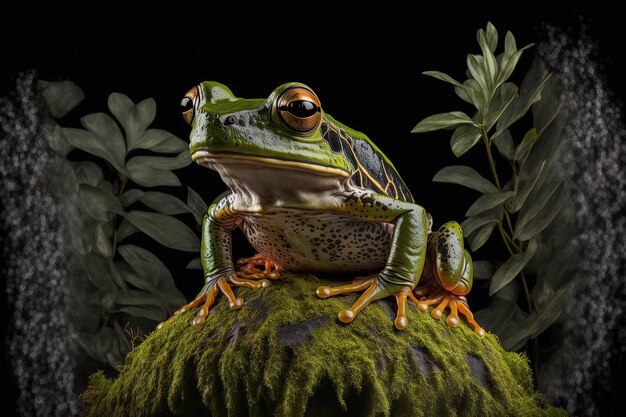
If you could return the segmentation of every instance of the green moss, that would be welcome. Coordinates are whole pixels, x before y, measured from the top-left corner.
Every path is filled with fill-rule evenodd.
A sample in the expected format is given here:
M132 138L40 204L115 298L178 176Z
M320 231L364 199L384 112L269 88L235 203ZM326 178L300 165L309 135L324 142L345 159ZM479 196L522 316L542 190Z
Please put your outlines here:
M263 290L238 289L238 295L247 300L241 311L230 311L223 296L212 310L202 328L196 329L190 325L194 312L186 313L150 336L128 356L119 376L112 382L99 373L91 377L89 389L82 396L86 416L182 416L201 415L224 416L415 416L438 415L445 416L566 415L562 410L546 407L532 391L532 376L525 357L502 350L494 336L477 337L466 324L453 329L410 306L409 327L401 332L393 327L394 305L387 301L378 301L360 313L353 323L346 325L337 322L337 313L356 300L356 295L347 295L321 300L314 295L321 281L310 275L284 275L280 281Z

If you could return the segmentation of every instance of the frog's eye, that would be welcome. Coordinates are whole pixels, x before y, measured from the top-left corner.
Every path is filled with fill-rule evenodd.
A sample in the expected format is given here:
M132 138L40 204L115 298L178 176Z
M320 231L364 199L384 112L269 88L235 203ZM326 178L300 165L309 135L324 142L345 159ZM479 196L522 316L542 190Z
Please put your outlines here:
M198 87L194 87L187 92L181 101L180 106L181 104L181 112L184 119L191 126L194 116L195 104L196 99L198 95Z
M287 89L281 93L274 103L275 109L275 113L282 126L298 134L307 134L317 129L321 121L321 108L319 100L315 93L307 88L299 86L294 86Z

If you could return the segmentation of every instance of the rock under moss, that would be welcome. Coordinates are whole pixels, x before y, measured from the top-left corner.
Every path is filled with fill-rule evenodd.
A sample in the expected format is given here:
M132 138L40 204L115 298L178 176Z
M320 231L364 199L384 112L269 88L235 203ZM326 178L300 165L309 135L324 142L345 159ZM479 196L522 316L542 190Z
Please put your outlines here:
M118 377L112 381L99 372L91 376L89 389L81 396L86 416L306 416L527 416L567 416L563 410L546 406L533 390L531 372L524 356L503 350L493 335L480 338L465 324L453 329L410 306L408 328L401 332L392 327L396 307L386 300L377 301L360 313L353 323L346 325L338 322L337 313L356 300L356 294L323 299L316 298L315 291L322 281L310 275L285 275L268 288L256 291L239 288L237 294L247 302L240 311L231 311L223 296L211 311L203 327L198 329L191 326L194 310L179 317L164 328L154 332L128 356Z

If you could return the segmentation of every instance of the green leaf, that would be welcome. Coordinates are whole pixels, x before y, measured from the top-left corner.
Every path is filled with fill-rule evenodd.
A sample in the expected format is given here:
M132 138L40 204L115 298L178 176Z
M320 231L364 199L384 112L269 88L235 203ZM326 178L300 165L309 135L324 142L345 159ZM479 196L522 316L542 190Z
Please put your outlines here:
M455 89L456 93L464 100L474 105L480 114L484 114L487 110L488 106L488 102L487 93L484 89L476 80L472 79L467 79L463 84L464 90L457 87Z
M135 210L125 214L126 219L160 244L170 248L185 251L195 252L200 250L200 242L198 238L189 227L179 220L170 216L158 213L154 213Z
M456 112L442 113L427 117L421 121L412 129L411 133L419 133L440 130L468 124L472 125L474 123L471 118L464 113L463 112L455 111Z
M198 225L201 225L204 217L208 212L208 206L197 192L191 188L187 187L188 194L187 199L187 204L195 219Z
M156 114L156 104L153 98L145 99L136 105L125 95L118 93L110 93L108 101L109 108L124 128L126 133L128 149L137 149L137 143L144 132L152 122Z
M530 194L525 204L520 210L515 228L518 233L523 233L529 221L535 218L544 208L549 202L553 203L552 197L556 192L559 200L563 197L557 190L562 191L562 183L559 181L552 181L545 181Z
M565 202L562 197L562 193L555 193L545 205L540 215L538 215L529 220L521 227L516 229L513 236L516 239L523 241L530 239L542 232L554 219L564 206Z
M39 85L46 105L52 117L57 118L63 117L79 104L85 97L84 92L76 84L71 81L63 81L51 82L40 80Z
M456 165L443 168L435 174L432 181L458 184L473 189L482 193L494 193L498 191L495 185L481 175L474 169L468 166Z
M541 93L547 84L552 74L548 74L537 82L538 84L534 83L527 77L522 84L520 91L519 97L511 103L498 121L496 133L493 136L497 136L515 122L525 115L530 108L532 104L540 100L541 98ZM530 78L532 78L532 73L529 72Z
M465 236L472 234L481 227L487 224L492 223L498 223L502 218L503 212L501 206L497 206L479 215L470 217L465 220L462 224L462 229Z
M538 245L536 240L533 239L528 242L528 245L523 253L518 253L513 255L508 259L500 267L493 276L490 284L489 295L491 296L503 288L517 276L529 262L537 249Z
M424 71L422 74L426 75L451 84L458 87L463 88L463 85L459 82L453 78L446 74L438 71Z
M139 229L137 228L125 219L123 219L117 232L116 236L116 240L118 243L121 242L128 237L135 233L139 232Z
M498 38L498 34L496 29L494 25L490 22L488 22L486 28L486 36L485 36L487 44L491 52L495 52L496 46L497 48Z
M521 161L523 162L528 154L539 138L552 123L557 117L559 115L563 105L563 102L559 102L557 106L554 110L541 129L541 131L537 133L535 128L530 129L525 135L521 142L516 149L514 157L514 160Z
M484 58L479 55L468 54L467 59L467 66L471 76L477 81L480 86L482 91L487 92L489 91L488 77L485 71L485 67Z
M495 57L491 48L486 38L485 32L481 28L477 33L477 38L483 54L483 58L484 72L486 77L487 83L488 88L494 88L494 83L498 74L498 66Z
M470 149L479 141L481 134L479 130L475 126L471 125L464 125L455 129L451 139L451 148L454 154L458 157L462 155Z
M492 278L493 274L493 267L491 263L487 261L473 261L473 278L479 280L488 280Z
M515 195L514 191L508 191L504 192L500 192L485 194L477 199L470 207L465 214L467 217L474 216L487 210L500 205Z
M184 150L175 157L149 156L138 156L131 159L130 160L127 165L137 165L150 167L162 170L173 170L182 168L189 165L192 162L188 150Z
M517 300L519 293L519 287L515 281L513 281L503 289L494 295L491 299L490 304L487 308L480 310L475 313L475 319L490 332L500 336L508 327L510 322L519 308L517 305Z
M66 139L62 127L55 123L52 131L44 135L48 142L51 148L60 155L64 157L74 148Z
M146 192L140 199L141 202L147 206L161 213L170 215L186 213L190 212L190 209L180 200L172 195L160 192Z
M497 223L498 222L491 222L482 226L475 232L467 237L469 241L472 251L476 251L485 244L491 235L492 232Z
M497 137L493 138L493 142L501 155L510 160L514 158L515 146L510 132L507 128Z
M109 222L111 215L110 213L122 214L123 211L119 201L115 196L100 189L87 184L80 184L79 189L79 193L82 205L86 212L92 216L95 219L101 222Z
M201 270L203 269L200 258L194 258L187 264L186 269L197 269Z
M103 179L103 173L101 168L96 164L92 162L88 161L72 161L71 163L77 178L80 183L87 184L96 187Z
M147 129L133 145L134 147L129 149L129 150L137 148L148 149L154 152L171 153L179 153L188 149L189 145L184 141L171 133L160 129Z
M121 305L115 309L115 312L120 313L124 313L134 317L144 318L158 322L163 321L168 318L168 313L164 312L161 306L145 305Z
M505 56L511 56L515 53L517 52L517 48L515 39L513 34L509 31L508 30L505 36L504 51Z
M94 113L81 118L81 124L89 131L96 135L100 140L108 145L115 155L117 164L121 166L124 164L126 153L126 145L120 129L114 120L108 115L104 113Z
M123 207L127 207L139 200L144 194L145 193L141 190L134 188L136 189L131 189L123 193L121 197L120 198L121 203Z
M128 170L129 176L136 184L147 187L160 186L180 186L181 184L177 176L169 170L159 169L141 163L141 160L137 161L137 158L133 158L128 162L126 166Z
M94 245L97 249L104 257L108 258L112 258L112 243L111 238L113 230L109 223L96 223L92 230L92 241Z
M498 88L498 92L492 102L489 111L484 118L484 126L486 131L489 131L511 104L518 96L518 87L512 83L504 83Z
M109 162L120 173L125 173L126 171L123 165L118 162L118 158L116 154L112 149L107 142L101 140L94 134L86 130L71 128L63 128L63 132L68 142L75 147L94 155L102 158Z
M118 247L118 251L122 257L126 260L139 276L145 279L156 288L161 280L174 281L169 270L157 256L145 249L135 245L127 244Z
M546 163L545 159L535 171L530 165L522 166L516 186L516 191L515 196L509 206L511 212L514 213L520 210L529 194L533 189L542 175Z

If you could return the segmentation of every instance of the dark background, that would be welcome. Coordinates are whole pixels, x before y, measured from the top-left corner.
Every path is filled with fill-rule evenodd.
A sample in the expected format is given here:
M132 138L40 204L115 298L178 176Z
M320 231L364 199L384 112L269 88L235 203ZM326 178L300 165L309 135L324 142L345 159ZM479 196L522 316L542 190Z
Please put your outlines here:
M462 110L472 114L471 109L455 95L451 86L420 74L426 70L441 70L463 81L466 54L480 52L475 36L476 30L490 21L497 27L501 41L508 29L516 36L518 46L541 41L545 23L576 33L585 25L590 36L598 41L598 54L610 87L620 99L626 92L621 77L626 72L623 57L623 14L617 10L595 10L591 7L565 9L550 13L515 9L509 4L502 8L471 13L467 5L461 10L449 5L444 9L420 13L398 12L347 13L235 13L213 12L209 6L198 9L179 1L176 6L156 15L138 6L91 5L89 10L64 10L57 8L3 11L0 38L2 44L0 88L3 94L12 89L15 75L21 70L36 69L43 80L71 79L84 90L87 99L60 123L66 126L79 125L78 117L92 112L105 111L108 93L116 91L128 94L134 102L153 96L157 103L157 116L153 126L168 130L185 139L190 131L179 115L179 100L189 88L203 80L215 80L228 85L238 97L264 98L277 86L290 80L307 83L320 97L324 110L345 124L368 135L391 159L413 193L415 200L433 215L436 226L448 220L463 221L465 211L479 194L458 186L431 182L433 175L442 167L456 163L483 167L482 173L490 178L482 148L477 147L459 159L454 157L449 146L450 131L416 135L409 131L422 118L438 112ZM178 171L181 181L195 189L208 201L226 189L217 174L195 165ZM164 249L162 255L187 298L192 298L203 283L199 273L185 270L184 265L194 256ZM485 246L473 258L480 259L498 256L499 241ZM487 304L485 293L476 288L469 300L475 310ZM518 83L532 60L533 49L522 60L513 78Z

